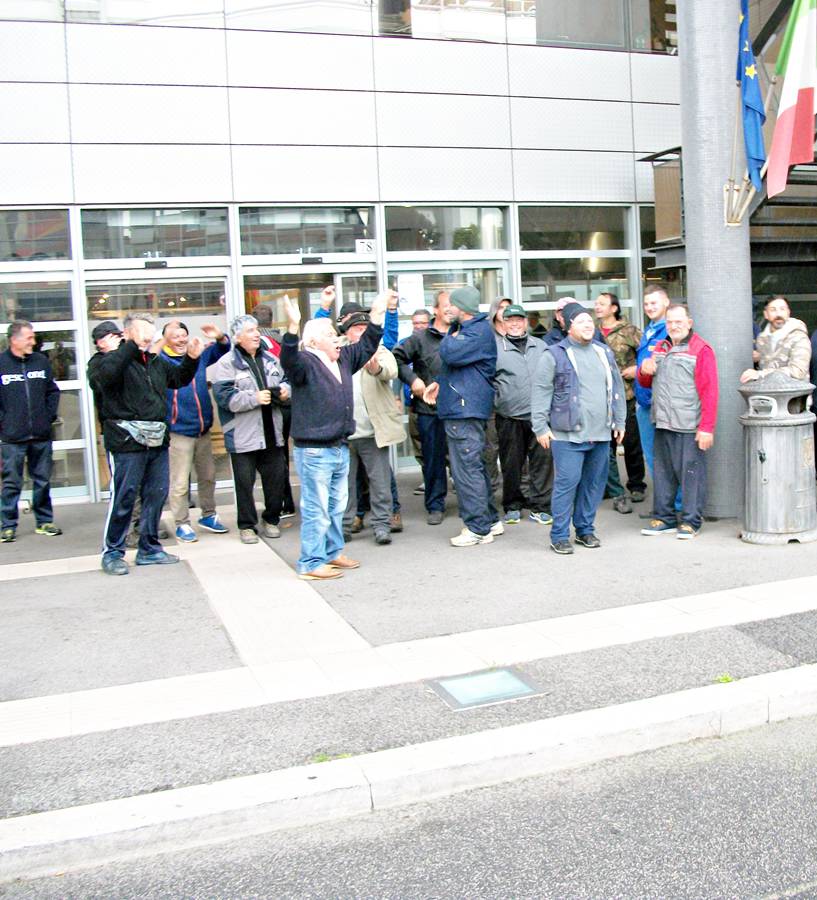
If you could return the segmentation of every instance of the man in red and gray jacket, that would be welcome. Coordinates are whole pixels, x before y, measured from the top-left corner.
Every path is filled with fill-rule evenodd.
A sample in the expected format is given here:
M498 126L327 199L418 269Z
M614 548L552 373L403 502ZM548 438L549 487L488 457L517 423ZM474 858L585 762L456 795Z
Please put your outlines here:
M651 356L643 361L637 371L638 383L652 390L651 417L656 429L654 448L654 517L641 533L647 535L674 533L680 539L694 539L701 527L706 494L706 451L713 445L718 403L718 386L717 365L713 348L692 330L693 323L686 306L672 303L665 314L669 340L660 341ZM675 497L680 485L682 498L682 511L676 514Z

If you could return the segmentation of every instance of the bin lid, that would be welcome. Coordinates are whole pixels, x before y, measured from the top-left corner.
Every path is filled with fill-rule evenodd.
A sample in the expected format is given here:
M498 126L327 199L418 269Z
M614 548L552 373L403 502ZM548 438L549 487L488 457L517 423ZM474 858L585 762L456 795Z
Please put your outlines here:
M784 398L790 398L812 394L816 387L808 381L796 379L784 372L776 370L764 377L739 385L738 390L748 401L749 397L760 394Z

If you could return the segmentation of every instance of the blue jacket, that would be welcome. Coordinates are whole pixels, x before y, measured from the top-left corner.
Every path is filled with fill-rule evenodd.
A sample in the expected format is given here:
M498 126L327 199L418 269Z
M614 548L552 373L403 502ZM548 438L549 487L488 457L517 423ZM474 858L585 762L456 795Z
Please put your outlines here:
M636 353L636 366L640 368L642 362L650 356L659 342L668 338L665 319L661 319L657 322L649 322L645 328ZM650 409L652 402L652 389L642 386L636 378L634 385L635 398L639 406L645 409Z
M441 342L439 349L442 366L438 377L439 391L437 402L438 415L440 419L461 419L468 418L489 419L493 411L495 391L494 387L497 353L495 334L486 314L480 313L458 326L454 324Z
M201 355L194 379L184 388L167 390L167 422L171 432L197 438L207 433L213 424L213 409L207 382L206 370L230 349L230 341L217 341L207 347ZM163 350L159 356L177 367L185 357L172 355Z

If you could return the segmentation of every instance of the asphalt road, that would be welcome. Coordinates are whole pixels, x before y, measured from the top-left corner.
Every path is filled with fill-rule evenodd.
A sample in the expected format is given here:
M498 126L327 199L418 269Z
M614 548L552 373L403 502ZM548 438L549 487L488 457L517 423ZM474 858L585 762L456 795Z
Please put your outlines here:
M313 898L606 898L817 898L817 825L814 814L817 791L817 717L780 724L724 739L697 742L581 770L493 787L434 802L325 825L187 852L173 854L0 888L3 898Z

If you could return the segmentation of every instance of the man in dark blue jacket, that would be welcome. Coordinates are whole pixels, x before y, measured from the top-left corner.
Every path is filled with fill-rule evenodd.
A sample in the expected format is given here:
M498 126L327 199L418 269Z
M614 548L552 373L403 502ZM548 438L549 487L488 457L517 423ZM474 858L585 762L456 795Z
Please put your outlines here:
M8 543L15 540L18 521L18 502L22 487L25 462L33 484L32 507L36 522L35 533L48 536L60 535L62 530L54 524L50 490L52 458L51 427L57 416L59 393L47 355L33 351L35 336L31 323L24 321L14 321L8 327L9 348L0 355L0 449L2 461L2 525L0 529L0 542Z
M460 514L465 524L460 534L450 539L452 546L463 547L489 543L504 530L493 501L492 487L483 456L485 448L487 422L493 411L497 351L494 331L486 313L479 313L480 295L476 288L465 286L450 292L450 303L457 316L439 347L441 370L437 380L426 387L423 398L426 403L436 402L438 415L444 423L452 474L457 492Z
M215 468L210 431L213 423L213 409L207 382L206 370L230 349L230 339L214 324L203 324L201 328L202 333L214 342L207 346L200 357L194 380L185 387L167 389L168 424L170 432L169 462L170 474L169 506L174 519L176 539L185 542L195 542L198 536L190 523L188 493L191 471L195 465L197 486L197 498L201 513L198 523L200 527L218 534L229 531L219 520L215 504ZM171 364L179 366L186 353L189 340L188 327L177 319L165 324L163 331L164 343L160 356Z

